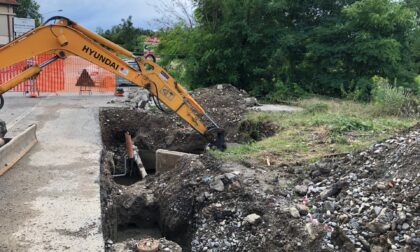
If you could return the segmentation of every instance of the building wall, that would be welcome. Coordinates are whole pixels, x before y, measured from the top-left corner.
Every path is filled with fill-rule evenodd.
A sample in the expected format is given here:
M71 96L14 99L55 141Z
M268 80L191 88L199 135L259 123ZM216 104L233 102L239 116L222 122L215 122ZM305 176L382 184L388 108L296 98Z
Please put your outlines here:
M13 16L15 15L13 10L13 6L0 4L0 45L3 45L8 43L14 39L13 24Z

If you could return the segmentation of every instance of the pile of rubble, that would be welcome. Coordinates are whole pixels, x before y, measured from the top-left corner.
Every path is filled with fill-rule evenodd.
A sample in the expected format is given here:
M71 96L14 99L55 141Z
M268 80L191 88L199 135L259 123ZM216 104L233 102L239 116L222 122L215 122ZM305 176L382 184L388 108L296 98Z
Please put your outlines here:
M191 94L193 97L206 111L219 125L219 126L225 130L226 138L226 142L241 142L249 140L242 134L244 126L243 125L243 117L250 107L258 105L257 99L248 95L245 90L240 90L229 84L220 84L207 88L195 89ZM274 132L276 130L275 125L270 125Z
M126 106L132 108L150 109L149 108L154 105L151 104L149 100L149 93L146 89L139 87L131 87L127 89L128 93L123 97L117 97L108 102L110 104L117 104Z
M332 158L318 162L310 166L310 179L295 188L296 192L307 197L307 206L312 218L325 225L328 230L336 230L338 235L325 237L325 241L328 247L350 251L417 251L420 247L420 170L420 124L385 141L374 145L365 151L349 154L341 158Z

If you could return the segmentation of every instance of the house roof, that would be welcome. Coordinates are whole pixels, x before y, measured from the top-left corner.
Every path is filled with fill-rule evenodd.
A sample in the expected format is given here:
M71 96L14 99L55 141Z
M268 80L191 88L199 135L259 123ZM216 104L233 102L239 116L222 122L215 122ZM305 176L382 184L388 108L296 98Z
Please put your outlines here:
M14 5L18 5L19 4L15 1L17 0L0 0L0 4Z

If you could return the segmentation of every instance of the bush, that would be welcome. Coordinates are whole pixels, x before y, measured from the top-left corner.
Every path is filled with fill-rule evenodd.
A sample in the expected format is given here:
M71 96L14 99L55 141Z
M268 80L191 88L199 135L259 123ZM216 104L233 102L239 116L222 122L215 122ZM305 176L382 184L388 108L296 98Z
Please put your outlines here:
M329 108L328 104L321 102L317 102L319 103L310 104L304 107L307 113L311 113L312 114L317 113L321 113L326 112L330 109Z
M290 84L292 85L287 85L281 81L277 81L274 85L272 92L270 92L267 96L268 100L275 103L286 102L302 97L306 94L304 90L298 85L296 83Z
M360 101L367 102L371 100L371 93L373 84L372 80L364 78L361 78L357 80L355 84L354 91L349 94L348 97L349 98L355 101Z
M374 112L381 115L400 116L410 116L409 108L408 110L407 107L412 107L414 101L414 107L416 104L414 98L410 97L405 89L401 87L395 87L389 84L389 80L379 77L373 77L374 87L372 93L372 100L374 107Z
M417 90L419 95L420 95L420 75L419 75L415 78L415 82L417 86Z
M331 134L336 135L341 135L348 132L357 130L364 131L368 131L373 130L373 126L371 121L358 118L358 117L342 115L332 115L330 116L323 116L316 118L313 122L314 125L326 125Z

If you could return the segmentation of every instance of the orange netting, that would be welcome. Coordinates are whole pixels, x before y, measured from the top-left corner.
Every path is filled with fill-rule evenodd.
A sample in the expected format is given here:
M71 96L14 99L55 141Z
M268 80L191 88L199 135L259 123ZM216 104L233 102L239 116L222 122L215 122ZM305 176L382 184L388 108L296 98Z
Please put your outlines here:
M115 74L112 73L104 69L81 58L75 56L71 56L63 60L60 59L45 67L40 74L36 77L34 82L29 80L21 83L10 91L25 92L31 91L31 85L35 85L35 89L40 92L47 92L58 93L62 92L73 93L77 93L85 91L92 92L98 92L102 93L115 91ZM40 55L5 68L0 69L0 85L18 75L29 66L35 64L39 64L54 56L51 54L46 54L44 55ZM85 85L79 81L79 85L76 85L83 72L87 73L90 78L93 82Z

